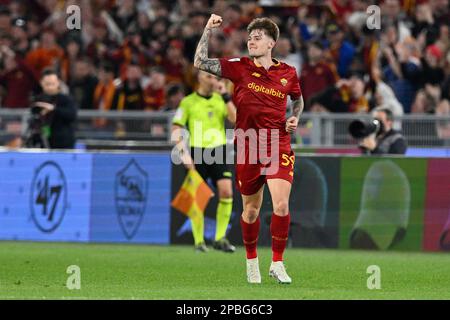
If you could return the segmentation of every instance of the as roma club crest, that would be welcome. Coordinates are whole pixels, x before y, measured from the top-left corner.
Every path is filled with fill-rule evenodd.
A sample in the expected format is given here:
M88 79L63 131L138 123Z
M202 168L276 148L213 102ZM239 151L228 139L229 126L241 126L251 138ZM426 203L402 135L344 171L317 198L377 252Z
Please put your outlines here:
M148 180L148 175L138 164L133 158L123 169L116 174L115 193L115 197L116 207L120 224L125 235L128 239L132 239L138 230L142 220L146 207L147 202Z
M286 86L288 82L285 78L282 78L280 81L283 86Z

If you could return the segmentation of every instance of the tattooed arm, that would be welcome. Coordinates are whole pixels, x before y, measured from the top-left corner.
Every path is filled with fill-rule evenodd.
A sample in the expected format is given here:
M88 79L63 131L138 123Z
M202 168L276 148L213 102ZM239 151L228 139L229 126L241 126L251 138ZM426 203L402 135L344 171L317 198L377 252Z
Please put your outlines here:
M293 133L297 128L299 120L304 108L304 101L302 96L299 96L301 97L297 100L293 102L293 112L290 118L287 120L286 125L286 131L289 133Z
M302 96L300 96L300 98L298 100L294 101L292 105L293 105L293 112L292 116L297 117L295 118L299 119L303 111L304 107L304 101Z
M197 47L194 60L194 66L199 69L221 77L221 67L220 63L218 59L214 59L208 58L208 48L209 38L212 32L212 29L220 26L222 22L222 17L212 14L206 26L202 36Z

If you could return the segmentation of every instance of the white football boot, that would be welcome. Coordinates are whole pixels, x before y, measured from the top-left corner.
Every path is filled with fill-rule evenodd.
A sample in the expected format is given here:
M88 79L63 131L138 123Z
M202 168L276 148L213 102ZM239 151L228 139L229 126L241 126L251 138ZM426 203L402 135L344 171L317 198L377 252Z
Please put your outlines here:
M269 276L276 279L279 283L284 284L289 284L293 281L292 280L288 275L286 271L285 267L282 261L278 261L276 262L272 262L270 268L269 272Z
M254 284L260 284L261 282L261 277L259 267L259 263L258 258L253 258L255 259L248 259L246 260L247 272L247 279L249 283Z

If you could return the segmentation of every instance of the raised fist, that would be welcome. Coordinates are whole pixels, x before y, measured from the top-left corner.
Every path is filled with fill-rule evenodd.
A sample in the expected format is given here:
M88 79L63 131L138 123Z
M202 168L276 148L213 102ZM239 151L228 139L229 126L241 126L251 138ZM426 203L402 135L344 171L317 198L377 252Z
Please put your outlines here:
M221 25L222 21L222 17L214 14L212 14L209 19L206 26L206 29L210 29L217 28Z

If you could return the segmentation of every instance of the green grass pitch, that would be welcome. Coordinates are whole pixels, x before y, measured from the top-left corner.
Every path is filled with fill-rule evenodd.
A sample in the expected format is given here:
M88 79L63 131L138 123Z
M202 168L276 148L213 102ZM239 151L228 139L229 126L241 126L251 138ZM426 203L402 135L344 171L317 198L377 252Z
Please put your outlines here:
M292 285L280 285L267 276L270 260L270 248L262 248L258 250L263 281L261 285L247 285L245 274L245 255L242 246L233 254L211 251L205 254L197 253L189 246L104 245L83 244L0 242L0 299L218 299L222 300L251 299L442 299L450 299L450 255L443 253L413 253L288 249L285 258L288 272L293 279ZM66 289L66 282L69 275L66 271L69 265L79 265L81 272L81 290L71 290ZM381 270L381 290L369 290L366 284L369 276L366 272L369 265L378 265Z

